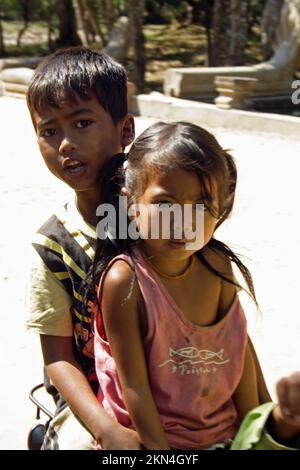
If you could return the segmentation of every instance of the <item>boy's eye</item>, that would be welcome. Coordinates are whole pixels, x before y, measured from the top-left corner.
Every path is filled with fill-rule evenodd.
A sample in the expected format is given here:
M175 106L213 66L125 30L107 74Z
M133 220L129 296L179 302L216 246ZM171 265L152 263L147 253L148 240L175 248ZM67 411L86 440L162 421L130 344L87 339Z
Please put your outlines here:
M81 120L76 123L76 128L84 128L89 126L92 122L93 121L89 120L85 119L86 120Z
M55 134L56 130L53 128L47 128L49 129L44 129L39 132L39 134L40 136L45 138L50 137L51 137Z

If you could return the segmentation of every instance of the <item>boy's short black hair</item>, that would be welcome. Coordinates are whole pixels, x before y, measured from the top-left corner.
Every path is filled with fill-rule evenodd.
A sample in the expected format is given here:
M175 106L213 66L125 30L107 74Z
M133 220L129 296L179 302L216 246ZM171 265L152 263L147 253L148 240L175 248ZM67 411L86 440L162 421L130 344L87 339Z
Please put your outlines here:
M71 48L61 49L44 59L36 69L28 89L27 98L28 106L34 125L33 112L38 110L45 106L59 107L62 100L66 99L71 102L76 102L76 96L88 100L93 92L100 104L111 116L114 123L118 123L127 113L127 78L125 70L122 66L109 56L104 53L93 50L89 48L80 46Z

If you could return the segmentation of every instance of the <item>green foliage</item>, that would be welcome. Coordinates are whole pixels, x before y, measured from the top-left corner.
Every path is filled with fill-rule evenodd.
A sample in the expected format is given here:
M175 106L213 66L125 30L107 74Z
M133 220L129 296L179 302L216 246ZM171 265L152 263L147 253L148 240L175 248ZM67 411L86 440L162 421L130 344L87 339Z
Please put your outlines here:
M267 1L255 0L251 0L250 7L250 14L249 23L250 27L256 26L260 26L262 15L266 2Z
M0 12L2 19L8 21L23 20L23 0L0 0ZM29 4L30 18L31 21L36 21L40 20L45 21L47 20L49 8L53 2L53 0L29 0Z
M187 3L180 0L145 0L145 22L148 24L170 24L174 20L181 20L185 16Z

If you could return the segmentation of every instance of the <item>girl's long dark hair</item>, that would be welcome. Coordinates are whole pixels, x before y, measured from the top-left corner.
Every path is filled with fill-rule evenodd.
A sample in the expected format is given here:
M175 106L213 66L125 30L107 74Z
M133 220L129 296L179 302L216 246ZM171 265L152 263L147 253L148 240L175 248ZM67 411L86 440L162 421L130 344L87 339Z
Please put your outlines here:
M218 219L216 229L228 218L232 210L236 188L237 176L236 166L230 154L221 147L213 135L201 127L186 122L168 123L159 122L149 127L133 144L128 155L128 161L126 171L123 166L125 159L124 154L119 154L110 159L103 169L101 185L103 202L113 204L118 215L119 196L121 187L125 187L131 196L132 202L136 202L147 186L148 179L152 171L168 172L179 168L197 174L203 191L203 200L209 211ZM84 302L87 306L88 299L97 301L99 307L96 291L101 275L111 260L119 254L126 252L131 255L133 245L137 242L130 238L122 239L109 237L104 240L98 240L94 262L90 269L82 286ZM247 285L249 294L258 307L251 274L248 269L234 252L224 243L212 237L206 245L219 254L223 254L238 267ZM237 281L227 278L225 274L218 271L211 265L200 250L196 253L200 261L212 272L224 280L236 286L243 289ZM218 207L217 214L212 194L212 186L217 183ZM119 229L118 224L115 231L117 235Z
M83 298L83 305L86 310L90 301L96 301L99 309L100 307L97 295L97 287L102 273L113 258L119 254L126 252L131 253L131 246L133 242L130 238L122 239L117 238L113 239L108 236L105 240L97 239L95 255L93 263L88 271L85 279L81 285L81 291ZM113 205L118 212L118 207L120 190L124 184L124 170L123 165L126 159L123 152L112 157L104 166L102 170L102 177L100 182L102 199L106 203ZM118 223L119 218L117 216L116 234L119 230Z

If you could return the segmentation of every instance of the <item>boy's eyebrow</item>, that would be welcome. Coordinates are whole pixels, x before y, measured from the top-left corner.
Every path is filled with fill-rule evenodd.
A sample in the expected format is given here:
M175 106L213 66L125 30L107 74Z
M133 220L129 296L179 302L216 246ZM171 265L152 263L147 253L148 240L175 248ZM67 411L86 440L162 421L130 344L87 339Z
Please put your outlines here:
M88 108L80 108L78 109L73 110L75 111L71 111L71 112L66 114L65 117L73 117L77 115L91 113L93 112L92 109Z
M79 108L64 115L65 118L76 117L74 116L91 113L93 112L92 109L88 108ZM44 127L46 125L52 124L55 120L52 118L48 118L50 119L42 119L37 125L38 128Z

